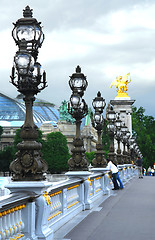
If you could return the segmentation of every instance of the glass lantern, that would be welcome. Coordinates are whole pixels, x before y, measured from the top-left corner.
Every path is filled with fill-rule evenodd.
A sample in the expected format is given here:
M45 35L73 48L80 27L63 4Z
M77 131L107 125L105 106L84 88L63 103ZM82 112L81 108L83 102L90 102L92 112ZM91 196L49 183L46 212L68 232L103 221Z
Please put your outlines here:
M75 94L75 92L77 93L82 97L84 93L85 89L86 90L88 83L86 79L86 75L85 77L83 73L81 73L81 68L78 66L77 65L76 72L77 73L73 73L71 77L70 75L69 85L71 89Z
M111 106L109 111L107 113L107 120L110 121L115 121L116 117L116 114L114 110L113 111L113 106Z
M13 38L18 46L23 39L27 42L27 46L28 50L32 53L40 47L41 47L42 44L44 40L44 35L42 31L42 27L40 25L41 23L36 20L36 19L32 17L32 11L28 5L23 11L23 18L17 20L17 21L14 25L14 30L13 28L12 34Z
M29 53L25 52L19 52L21 51L17 52L14 58L14 63L16 70L17 68L18 74L22 76L23 75L27 76L32 75L32 73L34 69L34 60L33 58Z
M108 127L108 128L111 132L115 132L115 125L111 122L110 122L107 127Z
M81 101L81 97L80 99L79 95L72 94L70 98L70 102L73 109L75 109L79 108Z
M94 116L94 122L97 124L102 124L103 120L103 116L101 114L97 113L95 113Z
M115 126L120 129L122 125L122 121L120 120L119 116L118 116L115 122Z
M98 90L97 97L94 98L92 104L92 105L95 110L96 111L100 111L98 112L103 113L103 110L105 106L106 105L105 100L102 96L101 98L101 94Z

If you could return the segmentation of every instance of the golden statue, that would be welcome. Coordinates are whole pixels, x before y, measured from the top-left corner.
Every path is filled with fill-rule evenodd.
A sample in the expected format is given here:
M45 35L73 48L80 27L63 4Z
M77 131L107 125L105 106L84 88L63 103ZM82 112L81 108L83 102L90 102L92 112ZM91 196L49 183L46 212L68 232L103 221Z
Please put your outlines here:
M115 78L117 79L115 80L111 83L110 88L114 85L116 86L117 90L117 96L115 97L129 97L127 93L126 94L127 88L127 84L131 82L131 80L130 73L127 73L127 74L122 77L123 76L119 76Z

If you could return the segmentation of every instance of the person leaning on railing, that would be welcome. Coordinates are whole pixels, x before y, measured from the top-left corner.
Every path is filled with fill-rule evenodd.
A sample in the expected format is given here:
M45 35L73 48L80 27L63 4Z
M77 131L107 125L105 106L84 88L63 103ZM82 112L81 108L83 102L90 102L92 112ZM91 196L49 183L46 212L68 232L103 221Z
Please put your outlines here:
M113 161L108 160L109 162L108 161L107 169L109 169L111 171L112 175L112 179L114 187L112 190L117 190L125 188L123 186L123 184L119 176L119 174L118 169L116 165L111 162ZM119 181L120 187L118 184Z

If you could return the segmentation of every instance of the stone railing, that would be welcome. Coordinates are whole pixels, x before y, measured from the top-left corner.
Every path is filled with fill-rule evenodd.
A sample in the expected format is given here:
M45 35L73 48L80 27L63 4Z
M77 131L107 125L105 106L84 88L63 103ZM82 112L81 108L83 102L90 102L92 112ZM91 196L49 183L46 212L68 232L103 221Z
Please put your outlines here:
M48 182L12 182L7 186L11 192L10 195L0 198L0 239L23 239L27 240L31 239L40 240L38 239L47 240L52 240L54 237L54 232L79 213L92 208L95 201L105 195L110 196L111 190L113 186L107 169L92 169L92 172L88 172L87 176L82 177L82 175L70 177L62 182L55 184ZM132 166L124 166L120 166L120 176L123 176L124 184L133 177L136 171Z
M5 239L15 240L16 239L23 239L24 237L23 231L25 226L24 225L23 217L22 217L24 209L28 201L32 201L32 199L34 200L36 196L27 193L23 194L24 193L20 193L18 194L11 194L7 196L3 197L0 197L0 240Z

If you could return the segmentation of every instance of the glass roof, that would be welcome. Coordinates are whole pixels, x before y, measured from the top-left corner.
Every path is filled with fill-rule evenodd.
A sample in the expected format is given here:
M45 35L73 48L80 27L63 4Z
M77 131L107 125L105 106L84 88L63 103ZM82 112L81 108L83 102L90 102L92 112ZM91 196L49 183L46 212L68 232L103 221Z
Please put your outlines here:
M14 121L15 120L24 120L25 116L24 112L23 111L22 112L20 108L13 99L11 99L4 95L0 93L0 120Z
M25 105L23 100L19 99L13 99L1 93L0 94L0 122L6 122L4 121L10 122L10 125L12 125L11 122L16 126L16 122L23 121L24 121L25 117ZM48 103L42 100L36 99L36 105L34 101L33 111L34 121L37 125L37 123L42 123L46 121L50 121L54 123L54 125L56 124L60 117L59 112L54 106L54 104Z

